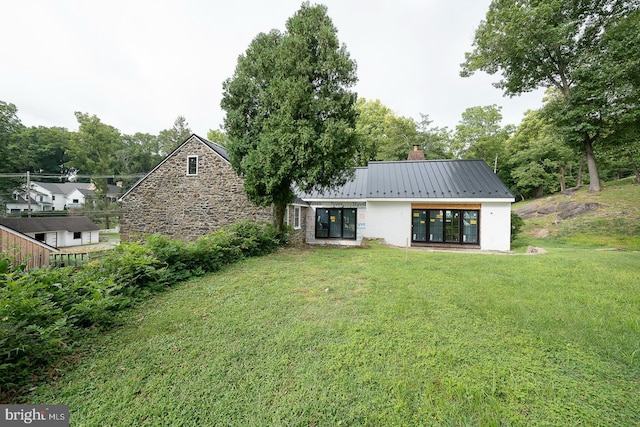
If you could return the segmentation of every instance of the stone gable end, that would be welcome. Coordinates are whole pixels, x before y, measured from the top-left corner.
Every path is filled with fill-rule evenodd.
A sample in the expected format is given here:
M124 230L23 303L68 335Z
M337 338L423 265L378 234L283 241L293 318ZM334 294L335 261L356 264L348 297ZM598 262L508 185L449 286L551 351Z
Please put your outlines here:
M129 240L137 235L159 233L189 241L243 219L272 222L272 208L257 207L249 201L243 190L243 180L235 172L227 161L212 149L193 136L175 151L130 191L122 201L121 236L122 240ZM198 156L198 168L197 175L189 176L186 170L189 156Z

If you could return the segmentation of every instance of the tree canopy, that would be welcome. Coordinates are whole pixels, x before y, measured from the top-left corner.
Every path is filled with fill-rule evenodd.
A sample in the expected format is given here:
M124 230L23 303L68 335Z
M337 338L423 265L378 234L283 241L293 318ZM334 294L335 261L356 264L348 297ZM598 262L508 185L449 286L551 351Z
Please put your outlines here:
M245 192L254 203L264 206L276 205L276 224L281 227L285 205L293 200L293 186L306 190L336 186L345 182L353 170L357 145L355 130L356 111L354 107L357 97L350 89L356 82L356 65L343 45L338 40L337 31L328 15L326 6L304 4L286 23L286 32L275 30L257 35L239 58L233 76L223 83L223 98L220 105L226 112L224 123L227 139L227 149L234 169L244 177Z
M506 95L513 96L541 87L555 88L561 96L558 100L564 102L564 112L571 112L578 125L573 127L574 140L578 140L583 145L588 161L591 190L598 191L600 187L597 167L593 153L593 146L602 135L600 128L595 129L588 123L595 113L572 98L581 98L580 91L597 89L600 94L603 89L589 83L591 74L603 47L603 38L609 28L638 8L639 0L493 0L485 18L476 30L472 52L466 54L466 59L462 66L461 76L468 76L479 70L492 74L501 72L501 78L495 85L503 90Z

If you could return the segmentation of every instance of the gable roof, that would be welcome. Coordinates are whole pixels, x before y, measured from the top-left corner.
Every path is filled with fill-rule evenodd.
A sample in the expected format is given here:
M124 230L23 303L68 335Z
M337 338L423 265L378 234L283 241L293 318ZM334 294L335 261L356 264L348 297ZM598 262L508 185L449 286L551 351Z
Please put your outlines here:
M95 195L94 184L90 183L67 182L57 183L44 182L36 181L32 181L32 183L41 187L53 194L59 194L68 195L76 190L85 195ZM121 190L121 188L112 184L108 184L108 189L107 187L108 194L118 194Z
M356 167L354 177L342 186L337 188L322 190L321 191L315 190L307 193L303 192L295 191L301 199L306 200L335 199L345 200L358 199L366 200L367 194L368 168L364 167Z
M0 230L3 230L13 235L25 240L38 245L48 250L55 252L59 252L59 249L49 245L44 242L42 242L31 237L18 231L13 229L10 227L0 224Z
M64 230L71 232L78 232L96 230L100 228L87 217L32 217L30 218L0 218L0 224L22 233L48 232Z
M142 177L128 189L124 193L119 200L124 199L127 195L150 175L160 167L179 150L185 145L192 140L197 141L207 146L221 157L227 162L230 163L230 159L227 150L223 147L210 141L195 134L192 134L181 144L172 151L168 155L146 174Z
M406 161L370 162L367 168L357 168L354 179L341 188L299 195L305 200L336 199L475 199L515 199L512 193L483 160L428 160L424 161Z

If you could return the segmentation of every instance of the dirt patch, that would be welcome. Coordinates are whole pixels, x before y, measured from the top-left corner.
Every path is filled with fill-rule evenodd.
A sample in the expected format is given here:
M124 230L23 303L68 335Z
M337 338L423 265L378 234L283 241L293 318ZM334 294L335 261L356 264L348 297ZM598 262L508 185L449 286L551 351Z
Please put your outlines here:
M527 247L526 254L530 255L539 254L543 254L547 252L545 249L539 247L535 247L530 245L530 246Z
M537 228L539 229L534 229L531 233L532 236L538 238L547 238L549 235L549 230L545 228Z

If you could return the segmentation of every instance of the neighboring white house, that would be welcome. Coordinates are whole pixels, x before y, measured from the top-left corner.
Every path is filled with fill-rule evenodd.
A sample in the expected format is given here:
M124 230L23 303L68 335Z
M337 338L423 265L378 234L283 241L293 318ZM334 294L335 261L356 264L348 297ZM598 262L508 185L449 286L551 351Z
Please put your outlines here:
M56 248L93 244L99 243L99 227L92 222L89 218L83 217L69 216L71 217L43 217L21 218L0 218L0 224L24 234L35 240Z
M89 201L95 199L95 192L96 186L92 183L79 183L75 182L53 183L32 181L30 191L31 201L30 205L24 190L14 192L13 198L6 203L6 214L18 215L22 212L27 212L30 206L32 212L51 211L60 211L73 208L79 208L85 205ZM110 202L115 202L122 190L121 187L114 185L109 185L107 197Z
M357 245L365 238L379 238L394 246L470 248L486 250L510 251L510 211L514 196L483 160L437 160L426 161L370 162L367 168L357 168L354 179L340 188L329 191L308 193L298 196L310 205L306 220L307 242L314 244L332 244Z

